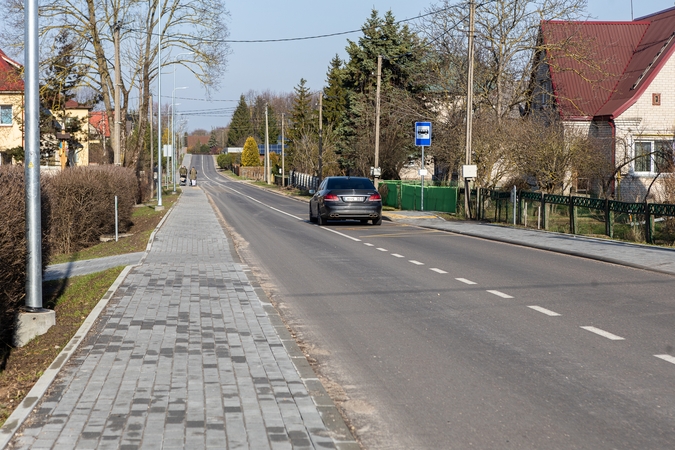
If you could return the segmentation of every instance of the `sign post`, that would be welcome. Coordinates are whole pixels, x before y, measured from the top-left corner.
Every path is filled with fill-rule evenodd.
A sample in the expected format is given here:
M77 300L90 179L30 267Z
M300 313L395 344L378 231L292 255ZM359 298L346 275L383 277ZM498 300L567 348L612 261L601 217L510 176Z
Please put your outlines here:
M424 178L427 174L427 171L425 167L425 163L424 146L431 146L431 131L432 129L431 122L415 122L415 145L421 147L421 168L418 173L421 177L421 199L420 210L424 212Z

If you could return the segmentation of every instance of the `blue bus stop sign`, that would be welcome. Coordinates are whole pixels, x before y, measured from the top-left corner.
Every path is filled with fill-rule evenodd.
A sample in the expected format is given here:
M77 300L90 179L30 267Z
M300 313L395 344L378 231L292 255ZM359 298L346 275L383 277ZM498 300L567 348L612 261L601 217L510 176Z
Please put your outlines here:
M431 133L432 127L431 122L415 122L415 146L431 146Z

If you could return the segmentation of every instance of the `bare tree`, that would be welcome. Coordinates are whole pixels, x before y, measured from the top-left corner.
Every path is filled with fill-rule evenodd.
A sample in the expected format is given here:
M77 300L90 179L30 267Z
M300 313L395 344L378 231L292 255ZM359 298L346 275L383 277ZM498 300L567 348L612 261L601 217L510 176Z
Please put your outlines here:
M118 68L122 76L120 88L122 118L127 117L132 107L137 107L137 136L145 136L151 84L157 75L158 36L161 35L163 67L179 64L185 66L207 88L216 89L219 83L218 76L225 68L229 48L225 42L228 32L224 24L227 13L223 0L153 0L149 2L138 2L130 0L115 0L108 2L97 0L43 0L40 7L41 43L55 42L53 37L67 29L74 42L73 55L79 64L89 68L82 83L98 93L108 114L109 126L113 128L114 91L114 73ZM0 13L8 26L0 32L0 37L18 53L23 45L23 0L8 0ZM137 138L132 148L125 148L124 165L138 168L143 141ZM122 67L114 67L115 47L113 37L115 28L119 30L121 43L119 51L123 58ZM42 49L42 61L47 61L52 49L46 44ZM122 144L129 143L126 128L122 127ZM178 58L172 55L188 52L192 55ZM159 28L158 5L161 10L161 29Z

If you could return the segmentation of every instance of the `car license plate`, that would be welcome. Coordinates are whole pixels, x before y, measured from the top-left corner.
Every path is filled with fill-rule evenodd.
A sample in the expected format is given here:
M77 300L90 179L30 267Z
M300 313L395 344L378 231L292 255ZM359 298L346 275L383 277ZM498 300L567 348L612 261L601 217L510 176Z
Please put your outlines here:
M346 202L362 202L364 198L365 197L355 196L346 196L342 199Z

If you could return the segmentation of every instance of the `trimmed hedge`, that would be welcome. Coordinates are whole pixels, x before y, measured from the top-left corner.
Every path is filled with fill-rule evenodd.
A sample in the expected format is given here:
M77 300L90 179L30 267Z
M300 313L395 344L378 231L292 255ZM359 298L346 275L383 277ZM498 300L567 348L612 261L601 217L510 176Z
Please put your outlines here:
M115 225L114 197L118 195L118 214L120 231L127 231L131 224L131 214L138 192L138 182L132 169L115 166L101 166L99 167L81 167L68 169L49 179L47 184L51 206L50 242L55 253L70 253L99 242L99 237L104 234L113 234Z
M0 167L0 214L2 218L0 222L0 366L3 360L2 356L12 344L15 327L15 317L19 310L25 304L26 264L27 253L25 211L24 167L5 165ZM42 235L42 265L44 270L50 258L49 238L50 207L45 180L41 179L42 206L41 211Z
M138 181L132 169L114 166L70 168L58 174L41 176L42 224L42 259L43 271L49 262L51 253L70 253L98 242L101 235L114 233L114 196L118 196L119 231L126 231L130 227L132 210L138 194ZM25 202L24 168L20 166L0 166L0 274L0 368L2 364L2 354L11 345L15 327L14 322L16 314L24 304L26 275Z

